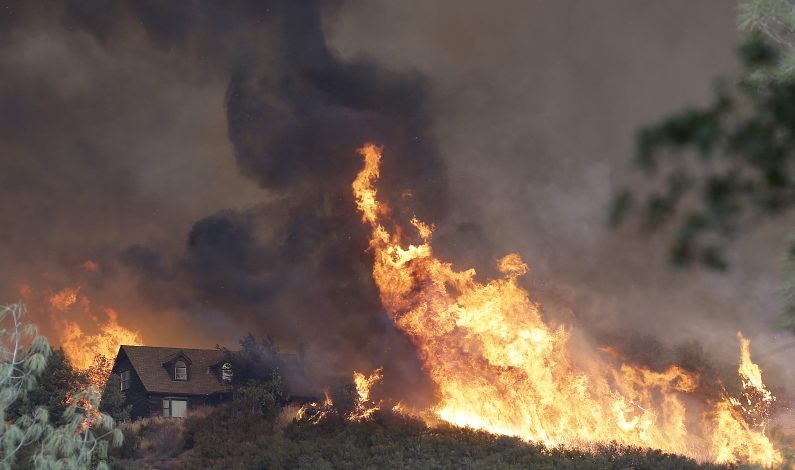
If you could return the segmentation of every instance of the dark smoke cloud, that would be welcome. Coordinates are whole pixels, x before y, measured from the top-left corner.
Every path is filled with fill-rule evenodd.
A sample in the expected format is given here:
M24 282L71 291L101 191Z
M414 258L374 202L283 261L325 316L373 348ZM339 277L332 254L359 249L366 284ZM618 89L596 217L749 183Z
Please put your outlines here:
M243 330L273 334L292 347L306 342L310 353L323 358L320 369L327 376L382 365L396 370L394 380L411 384L419 380L417 360L408 342L385 320L369 273L371 263L364 251L368 234L355 213L350 184L361 164L355 149L370 140L386 147L383 187L386 198L406 203L398 215L442 219L447 207L445 168L429 133L431 126L425 81L417 73L389 71L366 58L340 62L328 48L321 27L321 13L335 6L332 2L232 2L221 7L216 2L197 2L176 9L160 2L99 5L70 2L64 7L62 21L93 35L99 43L107 45L121 40L107 26L109 18L118 24L140 24L150 42L160 49L206 61L201 68L228 80L225 100L228 136L241 172L268 190L273 202L242 210L226 210L201 219L190 228L184 248L164 249L136 242L119 255L122 265L138 273L140 291L151 307L185 312L187 320L210 326L221 316Z

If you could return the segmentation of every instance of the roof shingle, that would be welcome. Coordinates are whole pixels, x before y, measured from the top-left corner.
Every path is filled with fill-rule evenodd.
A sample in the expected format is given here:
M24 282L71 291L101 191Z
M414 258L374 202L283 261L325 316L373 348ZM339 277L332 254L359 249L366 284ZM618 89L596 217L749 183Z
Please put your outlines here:
M231 391L228 386L219 381L216 375L209 368L216 365L224 359L224 353L216 349L195 349L122 345L121 349L127 356L147 391L151 393L164 393L202 395ZM169 371L163 364L181 353L190 360L190 368L189 381L174 381Z

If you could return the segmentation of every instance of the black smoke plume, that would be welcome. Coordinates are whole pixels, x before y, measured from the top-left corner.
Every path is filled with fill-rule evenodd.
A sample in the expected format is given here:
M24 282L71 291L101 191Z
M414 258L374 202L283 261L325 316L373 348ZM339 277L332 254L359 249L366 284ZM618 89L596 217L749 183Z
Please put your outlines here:
M187 235L182 249L166 250L141 241L121 251L120 264L138 274L140 292L154 308L175 309L186 313L186 321L211 330L214 324L230 322L259 335L270 333L289 347L306 344L309 365L321 380L384 364L395 381L414 387L419 378L418 363L409 342L395 330L383 313L370 275L371 261L366 252L367 234L355 210L350 184L362 163L355 149L368 141L385 147L382 186L386 199L399 202L398 215L438 220L446 213L446 182L443 164L430 133L430 119L426 104L426 83L417 73L386 70L370 59L342 61L327 46L322 28L322 14L333 14L335 2L306 1L192 2L177 5L169 2L72 2L63 7L63 22L94 35L102 45L118 41L115 25L140 25L153 45L175 54L192 56L211 73L229 77L225 104L229 139L241 172L267 190L270 200L254 207L221 211L198 220Z

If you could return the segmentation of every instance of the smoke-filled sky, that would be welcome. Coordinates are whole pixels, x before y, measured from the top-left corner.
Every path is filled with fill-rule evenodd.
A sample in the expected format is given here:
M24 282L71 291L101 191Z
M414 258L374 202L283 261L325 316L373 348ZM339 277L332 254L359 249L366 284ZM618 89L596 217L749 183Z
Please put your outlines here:
M108 307L118 312L118 324L137 331L146 344L193 347L232 346L244 333L269 334L286 350L304 342L315 371L324 378L385 364L387 375L411 386L422 381L413 348L383 313L370 274L367 234L354 208L350 184L361 162L354 148L369 140L384 146L383 192L397 213L436 223L436 250L462 268L471 266L488 275L495 259L515 250L532 266L527 285L552 318L562 319L599 338L612 335L655 338L668 347L697 340L707 352L730 362L736 356L738 328L758 343L760 360L788 381L791 377L775 366L795 359L793 350L764 355L792 340L773 328L782 305L777 266L790 220L752 229L734 244L734 269L726 274L675 270L666 263L663 240L646 240L629 231L612 232L605 225L606 206L614 189L631 181L633 130L681 107L707 101L715 78L734 73L737 34L734 4L723 0L691 1L374 1L84 2L0 2L0 218L0 295L9 302L25 296L33 318L56 344L64 321L77 322L89 334ZM66 287L78 288L86 303L60 312L42 301Z

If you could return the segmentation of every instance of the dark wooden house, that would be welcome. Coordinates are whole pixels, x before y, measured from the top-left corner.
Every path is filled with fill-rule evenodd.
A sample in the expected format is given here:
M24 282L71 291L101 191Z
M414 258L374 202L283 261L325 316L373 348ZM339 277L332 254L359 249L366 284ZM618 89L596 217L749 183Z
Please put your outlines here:
M184 417L187 411L205 405L213 405L229 398L231 391L229 384L233 372L222 351L215 349L194 349L122 345L119 350L111 373L119 375L121 389L126 399L126 404L132 405L131 419L155 415L173 417Z
M225 353L217 349L196 349L121 345L113 365L112 372L120 377L120 386L127 405L132 405L131 419L149 416L184 417L189 410L206 405L215 405L231 397L231 381L234 371ZM296 354L277 353L275 360L294 401L301 402L314 399L313 388L304 371L302 356Z

